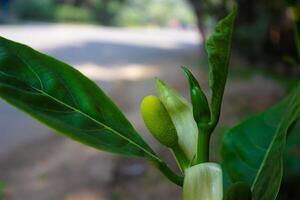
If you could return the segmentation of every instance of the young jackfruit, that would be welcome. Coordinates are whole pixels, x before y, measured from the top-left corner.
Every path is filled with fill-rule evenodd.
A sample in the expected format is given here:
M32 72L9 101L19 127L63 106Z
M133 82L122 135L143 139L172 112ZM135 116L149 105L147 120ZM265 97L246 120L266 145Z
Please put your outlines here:
M155 96L148 96L143 99L143 100L141 104L141 110L142 116L146 125L148 129L155 138L162 144L170 148L171 148L178 143L178 138L175 127L166 109L159 99Z

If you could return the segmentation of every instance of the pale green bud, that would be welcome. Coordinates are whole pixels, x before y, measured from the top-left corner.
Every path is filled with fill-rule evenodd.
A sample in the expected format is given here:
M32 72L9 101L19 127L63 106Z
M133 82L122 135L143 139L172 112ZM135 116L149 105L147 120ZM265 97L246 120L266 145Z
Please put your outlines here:
M222 170L220 165L216 163L202 163L197 165L193 166L185 171L185 177L184 181L183 190L184 200L223 200L223 195Z

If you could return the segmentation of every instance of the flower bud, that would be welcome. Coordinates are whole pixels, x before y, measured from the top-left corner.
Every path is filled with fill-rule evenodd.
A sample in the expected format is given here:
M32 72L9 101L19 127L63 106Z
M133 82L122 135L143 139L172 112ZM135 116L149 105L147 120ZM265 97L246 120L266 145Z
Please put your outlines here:
M148 129L155 138L162 144L170 148L177 144L178 140L178 139L175 127L165 107L164 106L156 96L148 96L143 99L143 100L141 104L141 110L142 116L146 125Z
M201 124L202 123L207 124L210 120L210 111L208 103L206 96L202 90L197 80L189 70L188 68L184 67L182 67L183 71L189 82L190 88L190 97L192 102L193 110L193 115L196 122Z
M183 190L184 200L222 200L223 196L222 170L219 164L213 163L203 163L193 166L185 171L185 177L184 181Z

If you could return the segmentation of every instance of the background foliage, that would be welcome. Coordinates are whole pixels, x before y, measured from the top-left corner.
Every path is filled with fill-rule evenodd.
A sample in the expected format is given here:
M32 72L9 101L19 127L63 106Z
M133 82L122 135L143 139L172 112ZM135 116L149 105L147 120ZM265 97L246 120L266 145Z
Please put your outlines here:
M26 1L20 0L15 0L10 3L11 14L14 19L23 20L34 20L66 22L72 22L95 23L103 25L116 26L139 26L143 25L166 26L179 24L182 27L193 27L195 23L199 29L202 36L205 37L209 34L214 26L216 21L227 13L234 1L232 0L130 0L30 0ZM239 53L253 64L272 64L280 62L287 64L285 57L290 56L295 57L297 54L293 34L293 25L291 21L292 16L290 8L291 5L297 5L297 1L267 0L236 0L239 8L239 15L234 38L235 46L239 49ZM290 72L292 68L287 68L282 71ZM248 48L250 44L252 48Z

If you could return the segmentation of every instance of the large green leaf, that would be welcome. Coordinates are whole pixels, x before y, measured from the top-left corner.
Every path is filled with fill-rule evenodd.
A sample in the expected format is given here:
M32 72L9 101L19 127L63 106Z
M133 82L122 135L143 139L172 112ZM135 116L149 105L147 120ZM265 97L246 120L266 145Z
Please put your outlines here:
M232 184L228 191L226 195L225 200L252 200L252 195L250 186L243 182L237 182L233 184Z
M228 72L228 68L230 60L231 52L232 35L236 16L238 8L234 7L230 14L220 21L218 23L214 32L208 39L206 43L206 51L207 51L210 68L209 77L209 83L211 90L212 95L211 100L211 104L212 116L211 125L213 129L217 123L219 118L222 100L225 86Z
M295 122L299 119L300 115L300 83L299 85L288 99L288 106L285 108L285 112L283 118L280 122L279 126L273 139L269 147L252 185L253 197L254 200L272 200L276 199L278 193L280 188L283 172L283 159L284 151L287 139L287 135L292 128Z
M161 161L144 141L121 112L105 93L94 83L79 72L68 65L48 56L40 53L24 45L16 43L0 37L0 97L45 124L51 127L61 133L75 140L98 149L106 151L125 155L141 157L150 160Z
M245 181L247 184L252 185L253 198L261 200L263 199L270 200L275 199L279 190L282 177L283 163L283 154L286 141L286 137L293 124L300 117L300 84L290 96L277 105L261 114L250 118L227 132L224 137L222 149L223 167L225 173L229 178L231 182Z
M281 103L273 107L262 113L252 117L243 122L231 129L224 135L222 147L223 168L229 177L231 182L246 181L250 186L254 179L260 165L275 133L276 129L284 111L284 108L288 105L286 100Z

